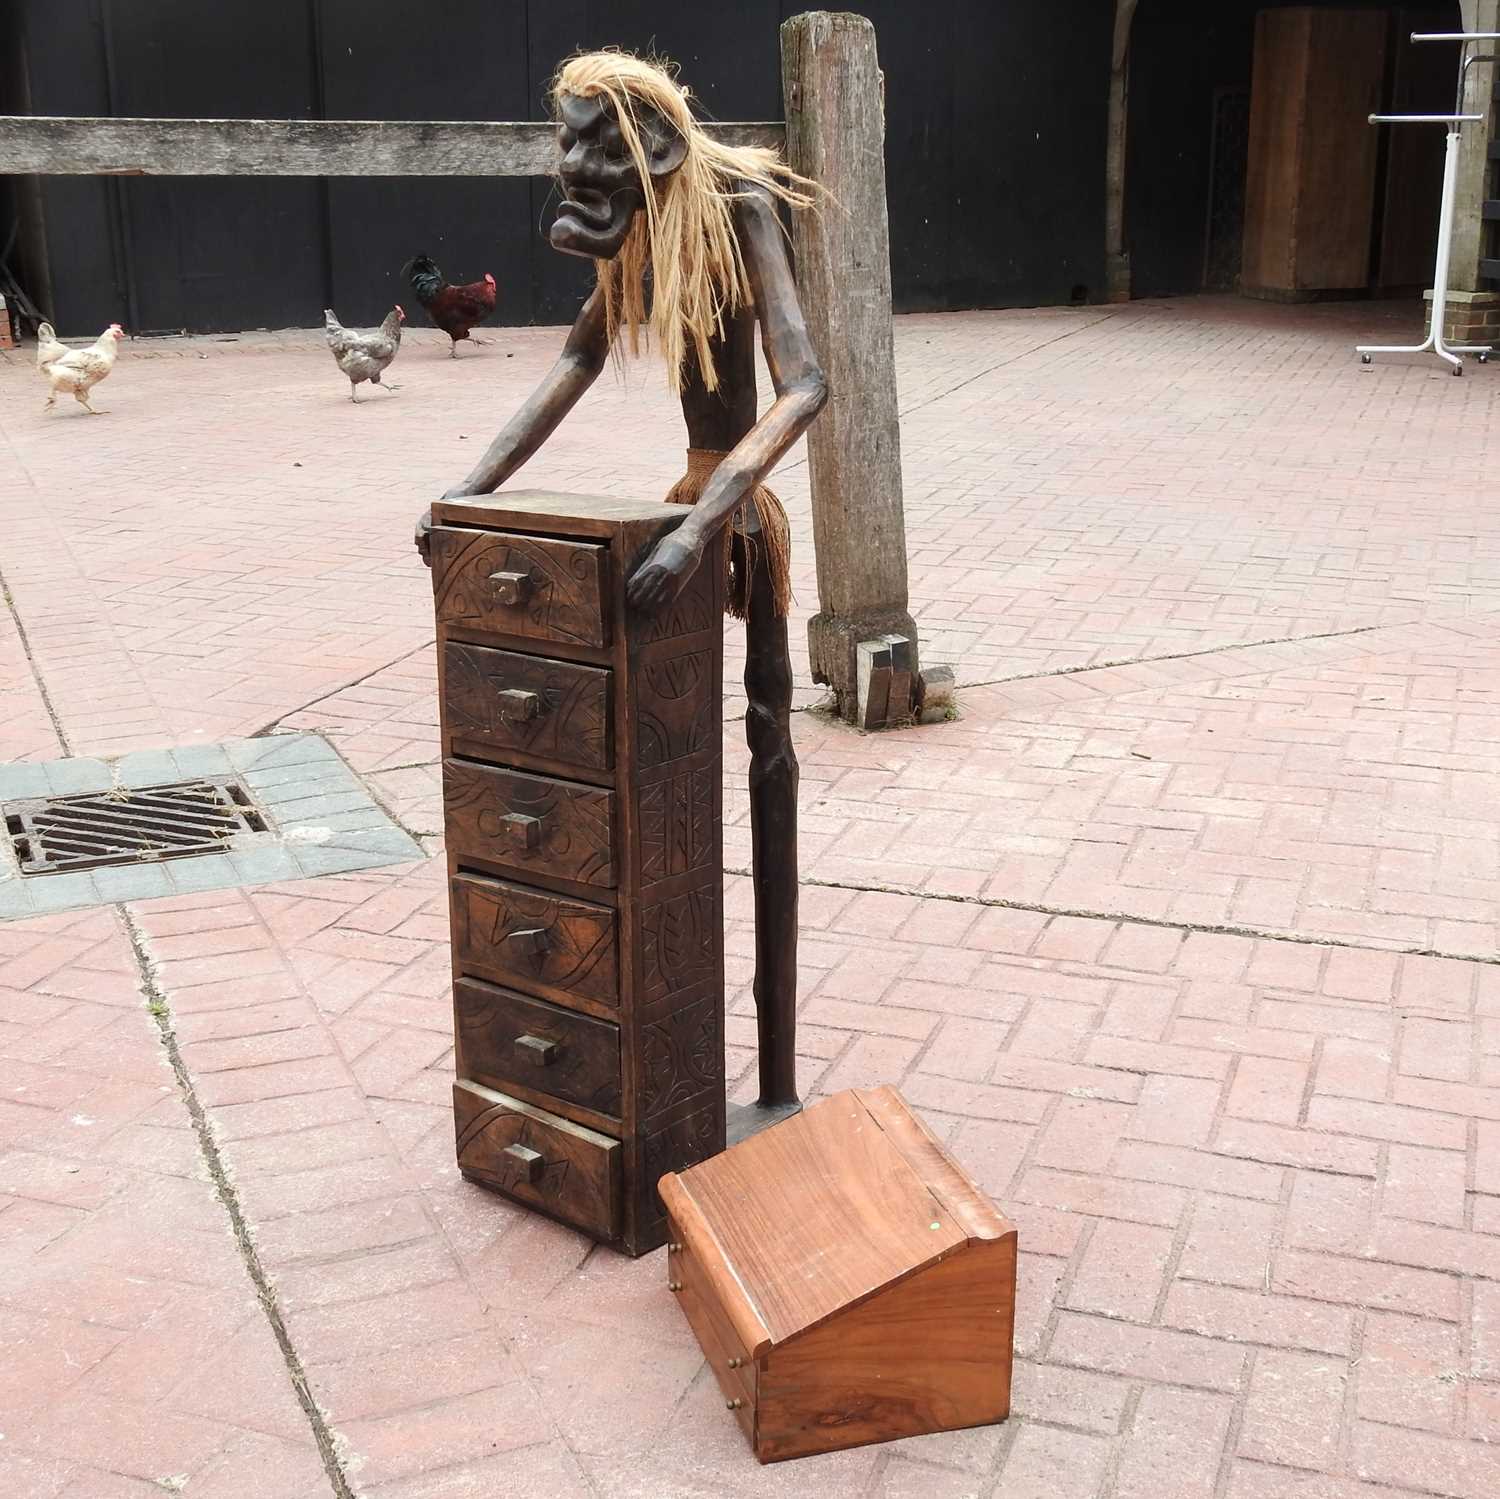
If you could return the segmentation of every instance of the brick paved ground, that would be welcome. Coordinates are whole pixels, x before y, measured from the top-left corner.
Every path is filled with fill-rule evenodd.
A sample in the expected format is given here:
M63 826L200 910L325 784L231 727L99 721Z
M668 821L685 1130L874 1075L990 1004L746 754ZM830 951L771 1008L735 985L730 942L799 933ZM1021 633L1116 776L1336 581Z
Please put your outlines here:
M1425 365L1357 367L1355 336L1405 332L1400 309L1293 309L1213 301L905 319L898 326L914 597L929 661L952 660L966 686L957 723L871 738L799 713L804 841L801 1062L809 1092L894 1080L1022 1227L1017 1417L1003 1427L757 1469L664 1288L659 1255L632 1264L460 1182L451 1163L445 923L438 863L0 924L0 1492L22 1496L368 1496L805 1494L1204 1499L1487 1499L1500 1490L1500 672L1489 626L1500 607L1500 531L1485 505L1496 418L1489 370L1455 381ZM0 356L0 756L108 755L275 729L320 729L431 853L440 848L427 581L404 544L419 500L447 486L557 349L556 331L522 330L455 364L421 335L401 355L398 395L350 406L324 353L305 334L128 347L97 401L108 417L39 413L43 391L24 356ZM680 441L653 377L593 397L606 433L630 420L631 450L595 463L582 422L563 429L529 477L572 489L663 491ZM753 1069L748 882L730 874L730 1070L745 1097ZM814 603L803 467L779 478L798 532L801 613ZM737 726L729 722L728 864L748 858Z

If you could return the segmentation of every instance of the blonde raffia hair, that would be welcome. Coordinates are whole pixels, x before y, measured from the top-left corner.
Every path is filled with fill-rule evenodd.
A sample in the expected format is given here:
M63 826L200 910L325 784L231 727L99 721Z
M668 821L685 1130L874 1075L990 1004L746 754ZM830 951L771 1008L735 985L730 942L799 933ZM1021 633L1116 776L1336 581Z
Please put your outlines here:
M555 112L562 95L606 100L643 185L645 210L637 215L616 258L595 261L597 284L604 297L610 346L624 328L632 355L639 352L641 326L648 326L665 361L672 390L681 392L683 366L690 344L707 389L718 388L710 340L723 333L725 316L752 302L752 293L733 221L733 205L751 183L798 209L816 205L818 186L790 169L774 148L724 146L710 136L691 112L687 89L675 81L675 65L617 50L581 54L565 61L551 84L550 96ZM662 182L652 179L639 109L651 108L681 136L686 148L681 165ZM645 275L649 268L652 280L651 309L646 313Z

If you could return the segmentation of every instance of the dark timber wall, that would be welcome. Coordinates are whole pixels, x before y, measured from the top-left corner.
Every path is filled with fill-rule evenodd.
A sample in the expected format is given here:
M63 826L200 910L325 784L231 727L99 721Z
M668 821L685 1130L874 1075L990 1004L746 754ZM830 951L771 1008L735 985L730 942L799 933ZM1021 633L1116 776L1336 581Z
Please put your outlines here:
M424 6L389 0L0 0L0 9L18 18L22 67L0 90L0 113L363 118L541 119L545 85L560 58L581 47L617 44L671 55L710 113L725 120L781 117L777 26L807 0L448 0ZM24 279L65 335L92 333L114 318L136 331L316 325L326 304L352 324L371 324L407 292L396 272L407 257L425 250L453 277L497 276L503 322L564 322L575 312L589 268L549 251L538 230L550 218L548 182L509 179L45 179L35 195L0 196L0 247L23 203ZM1098 294L1102 285L1103 162L1110 17L1106 0L1060 7L1055 0L877 0L849 6L875 21L886 79L888 171L896 306L904 310L1055 303Z

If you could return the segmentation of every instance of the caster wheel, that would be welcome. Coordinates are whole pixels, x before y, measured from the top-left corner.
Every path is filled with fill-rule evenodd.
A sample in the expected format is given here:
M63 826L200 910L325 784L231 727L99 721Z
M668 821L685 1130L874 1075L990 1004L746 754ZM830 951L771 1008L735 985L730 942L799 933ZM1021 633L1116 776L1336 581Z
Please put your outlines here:
M1479 364L1487 364L1490 359L1490 353L1481 353L1476 357Z
M1361 363L1367 366L1372 363L1372 357L1368 354L1363 354L1361 357Z
M1453 367L1452 374L1456 377L1461 377L1463 373L1463 369L1461 365Z

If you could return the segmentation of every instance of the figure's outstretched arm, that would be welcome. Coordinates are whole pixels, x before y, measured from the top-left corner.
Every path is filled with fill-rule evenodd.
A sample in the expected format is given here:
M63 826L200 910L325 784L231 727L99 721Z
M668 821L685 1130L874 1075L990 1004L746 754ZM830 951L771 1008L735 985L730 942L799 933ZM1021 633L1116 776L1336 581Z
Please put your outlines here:
M827 385L804 320L776 208L768 192L752 187L737 204L736 222L755 301L763 348L777 397L771 406L718 466L702 495L680 525L659 543L629 581L628 598L634 608L651 611L671 602L694 572L707 544L743 500L805 431L827 401Z
M588 297L566 340L561 356L541 384L485 450L478 464L463 481L445 493L444 499L491 493L523 465L539 449L601 372L608 353L606 318L602 294L597 289ZM424 561L429 561L427 534L431 524L429 510L417 522L415 541Z

